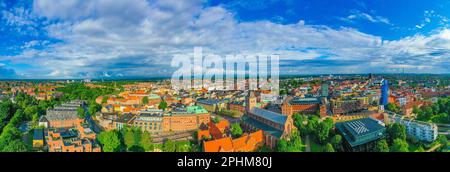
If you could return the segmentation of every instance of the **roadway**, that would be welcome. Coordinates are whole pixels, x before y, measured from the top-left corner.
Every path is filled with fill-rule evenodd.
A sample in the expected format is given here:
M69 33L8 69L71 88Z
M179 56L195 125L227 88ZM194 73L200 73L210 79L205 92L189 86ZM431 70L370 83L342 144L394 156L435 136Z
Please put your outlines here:
M93 131L97 134L98 134L102 131L101 129L95 121L93 120L91 115L90 115L88 110L86 106L82 107L84 108L86 114L85 117L86 121L88 122L91 129Z

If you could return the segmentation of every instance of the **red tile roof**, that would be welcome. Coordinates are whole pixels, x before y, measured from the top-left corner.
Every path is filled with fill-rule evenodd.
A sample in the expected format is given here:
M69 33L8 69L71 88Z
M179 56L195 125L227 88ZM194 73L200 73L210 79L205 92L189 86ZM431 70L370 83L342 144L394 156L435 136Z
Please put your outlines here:
M203 148L205 152L249 152L257 150L258 148L259 147L263 145L263 141L264 139L262 130L258 130L258 131L249 134L245 134L239 138L233 139L230 137L226 137L217 139L210 141L205 141L203 145Z

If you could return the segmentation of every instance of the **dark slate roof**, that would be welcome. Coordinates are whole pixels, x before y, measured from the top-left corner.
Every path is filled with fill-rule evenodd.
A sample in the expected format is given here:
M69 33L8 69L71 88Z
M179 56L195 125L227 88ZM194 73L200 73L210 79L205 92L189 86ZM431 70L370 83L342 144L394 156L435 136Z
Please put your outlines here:
M44 136L44 133L42 129L35 129L34 132L34 138L33 136L34 140L43 140Z
M245 115L245 116L242 117L242 121L245 123L255 127L262 130L267 133L278 138L281 138L283 131L281 131L277 129L265 124L260 122Z
M39 122L48 122L48 121L45 116L41 116L39 119Z
M245 103L246 102L238 101L233 101L228 104L239 105L244 105Z
M279 124L283 125L286 123L287 117L288 116L278 113L263 109L255 107L256 108L252 108L250 112L252 114L271 121Z
M78 118L78 114L77 110L64 110L50 109L52 110L47 110L46 114L46 118L48 121L63 120L69 120L76 119Z
M222 102L223 102L223 100L217 99L201 99L196 101L198 102L196 103L200 103L209 105L213 105L218 104Z
M349 142L352 147L364 144L378 139L384 136L385 128L385 127L380 121L370 118L364 118L360 119L349 121L344 122L336 123L336 127L347 141Z
M319 99L317 98L299 98L297 97L293 99L288 103L293 104L317 104L319 103Z
M61 137L65 139L66 138L70 138L77 137L78 135L78 134L77 130L73 129L61 128L56 128L52 130L56 133L60 133Z

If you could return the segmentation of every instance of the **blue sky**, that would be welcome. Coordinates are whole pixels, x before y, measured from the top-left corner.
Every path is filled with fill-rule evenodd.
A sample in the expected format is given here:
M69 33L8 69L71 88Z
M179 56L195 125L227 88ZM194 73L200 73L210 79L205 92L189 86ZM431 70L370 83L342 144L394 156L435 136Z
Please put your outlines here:
M247 53L280 54L281 74L379 73L394 73L404 71L411 73L450 73L450 1L442 0L415 1L411 0L347 0L343 1L329 0L208 0L179 1L175 0L130 0L126 1L98 0L83 1L79 0L62 1L42 0L1 0L0 5L0 78L106 78L170 76L176 68L170 68L170 59L176 54L192 54L194 47L203 47L205 54L212 53L220 55Z

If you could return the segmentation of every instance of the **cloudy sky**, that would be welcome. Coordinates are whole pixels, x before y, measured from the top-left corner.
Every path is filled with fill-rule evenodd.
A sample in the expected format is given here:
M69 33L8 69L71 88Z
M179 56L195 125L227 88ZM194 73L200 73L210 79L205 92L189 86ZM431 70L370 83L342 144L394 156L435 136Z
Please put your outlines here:
M409 0L348 0L344 1L326 0L224 0L100 0L0 0L0 78L112 78L170 76L177 68L170 67L170 61L175 54L192 54L194 47L203 47L204 54L212 53L220 55L235 54L280 54L280 74L376 73L394 73L404 71L410 73L450 73L450 1L442 0L415 1Z

